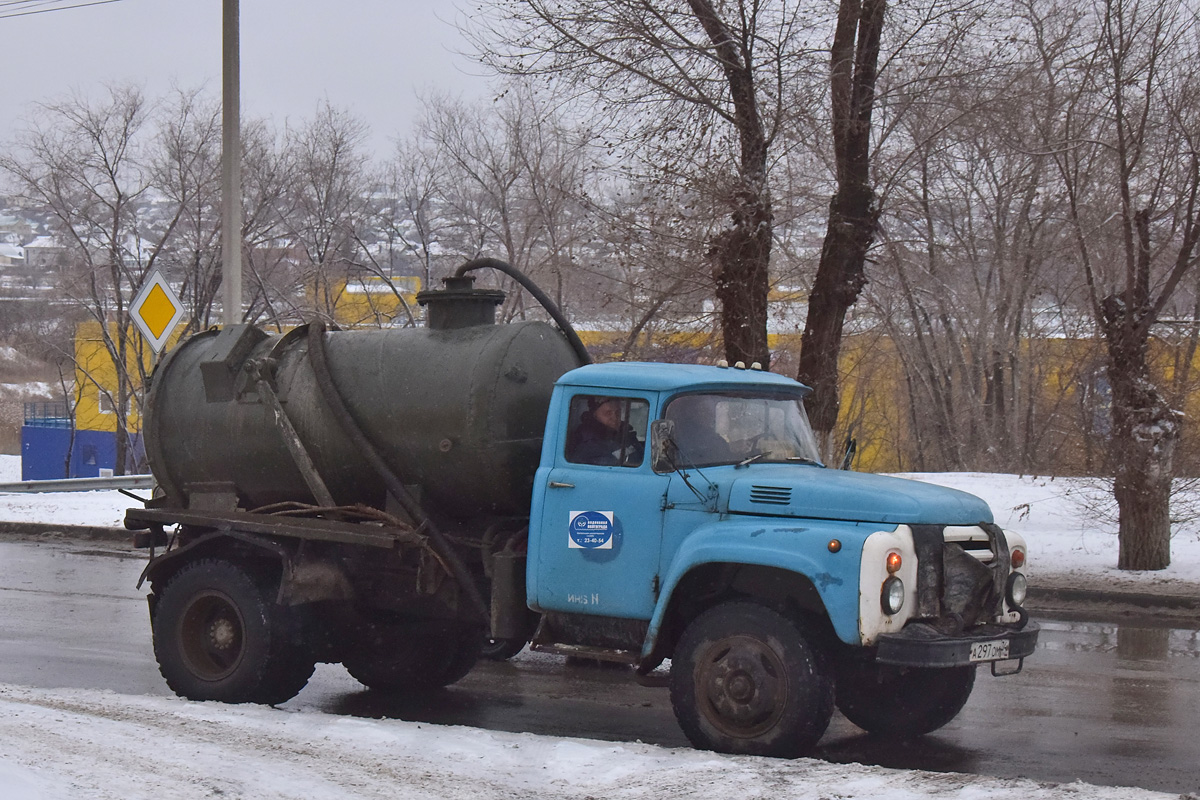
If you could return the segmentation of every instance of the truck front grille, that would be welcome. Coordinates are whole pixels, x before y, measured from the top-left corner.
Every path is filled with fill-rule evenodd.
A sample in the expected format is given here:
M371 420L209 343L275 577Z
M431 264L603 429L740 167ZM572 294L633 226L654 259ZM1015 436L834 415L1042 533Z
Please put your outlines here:
M953 623L957 629L1001 612L1003 579L1007 576L1007 550L1002 532L995 528L997 538L995 543L982 524L978 526L956 526L912 525L912 531L918 559L915 616ZM1001 548L1002 557L997 557L995 546Z
M956 543L968 554L985 564L991 565L995 558L987 533L977 526L947 526L943 532L944 543Z

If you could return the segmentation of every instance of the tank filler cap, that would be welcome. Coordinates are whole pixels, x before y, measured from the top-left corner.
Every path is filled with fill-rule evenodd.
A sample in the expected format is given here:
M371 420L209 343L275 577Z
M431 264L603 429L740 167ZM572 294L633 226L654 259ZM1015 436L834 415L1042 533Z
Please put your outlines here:
M495 307L503 302L506 296L504 291L492 289L475 289L473 276L466 275L443 278L444 289L438 290L426 290L417 294L417 303L427 307L427 328L443 330L495 324Z

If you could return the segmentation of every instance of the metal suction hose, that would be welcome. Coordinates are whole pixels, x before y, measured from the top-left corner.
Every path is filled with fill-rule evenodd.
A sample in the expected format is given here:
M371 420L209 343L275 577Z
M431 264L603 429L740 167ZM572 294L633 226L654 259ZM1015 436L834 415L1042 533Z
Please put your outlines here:
M583 365L592 364L592 358L573 327L550 297L519 270L506 262L492 258L480 258L465 263L456 270L455 277L461 277L469 272L486 268L501 272L513 278L538 301L558 326Z

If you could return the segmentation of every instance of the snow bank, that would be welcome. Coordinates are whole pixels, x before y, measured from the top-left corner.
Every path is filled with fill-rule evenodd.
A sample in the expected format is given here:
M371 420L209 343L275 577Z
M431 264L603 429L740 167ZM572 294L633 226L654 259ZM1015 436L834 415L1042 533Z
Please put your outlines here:
M939 484L974 494L988 503L999 526L1025 536L1031 553L1028 569L1031 584L1048 583L1076 588L1102 588L1119 587L1143 591L1194 592L1200 583L1200 533L1194 523L1177 525L1171 542L1172 564L1166 570L1138 572L1116 570L1119 547L1113 502L1098 480L1085 478L1052 478L980 473L912 473L897 476ZM1194 506L1196 490L1191 488L1187 502Z
M0 685L0 796L8 800L146 800L231 797L259 800L343 800L347 798L426 798L443 800L535 797L622 800L724 797L751 799L818 798L902 800L951 797L960 800L1166 800L1168 795L1139 789L1045 784L1023 779L1001 779L828 763L809 759L791 761L727 756L632 743L624 744L487 731L393 720L373 720L251 706L235 706L77 690L47 691Z

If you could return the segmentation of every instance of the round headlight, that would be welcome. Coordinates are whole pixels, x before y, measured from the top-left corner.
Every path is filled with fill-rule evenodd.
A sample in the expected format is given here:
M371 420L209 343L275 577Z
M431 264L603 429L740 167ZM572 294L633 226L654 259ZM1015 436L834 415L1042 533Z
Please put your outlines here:
M1006 591L1007 601L1010 607L1017 606L1022 606L1026 598L1027 592L1027 581L1024 574L1017 572L1013 572L1008 578Z
M904 601L904 586L902 580L892 575L884 581L881 594L881 608L886 615L894 615L902 609Z

